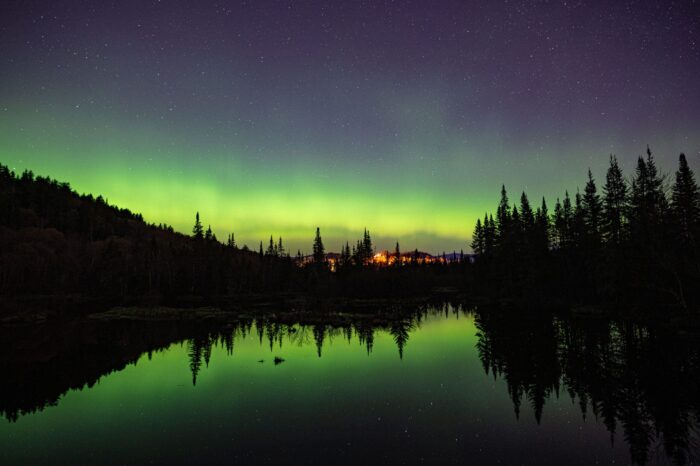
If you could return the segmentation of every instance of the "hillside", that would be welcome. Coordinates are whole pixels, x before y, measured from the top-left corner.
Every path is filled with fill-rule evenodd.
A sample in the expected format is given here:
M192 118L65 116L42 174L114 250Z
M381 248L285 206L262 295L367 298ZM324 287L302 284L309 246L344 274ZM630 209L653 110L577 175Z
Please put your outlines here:
M101 196L81 195L72 190L69 184L34 175L29 170L18 176L0 164L0 296L34 295L64 295L73 294L116 297L154 295L226 295L285 290L289 288L289 269L294 266L288 261L263 261L256 253L227 246L212 240L200 240L174 232L170 226L147 224L140 214L110 205Z

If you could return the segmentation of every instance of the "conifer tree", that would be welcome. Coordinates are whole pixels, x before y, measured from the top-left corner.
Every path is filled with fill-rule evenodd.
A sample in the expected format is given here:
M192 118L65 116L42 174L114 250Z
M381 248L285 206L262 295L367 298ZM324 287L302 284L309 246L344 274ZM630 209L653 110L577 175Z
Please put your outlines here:
M273 239L273 236L271 235L269 240L269 244L267 249L265 255L271 257L275 257L277 254L276 246Z
M341 248L340 265L343 267L350 265L351 257L349 242L346 242L346 245L342 246Z
M394 253L395 261L395 265L399 266L400 264L401 266L401 255L400 250L399 243L397 240Z
M527 196L525 192L522 192L521 196L521 200L520 217L522 225L523 231L527 233L532 231L534 227L535 220L533 211L530 204Z
M476 225L475 227L471 244L472 249L475 255L479 257L484 254L485 233L480 219L477 219Z
M280 236L278 241L277 248L277 255L280 257L284 257L286 256L286 252L284 246L283 247L283 242L281 237Z
M210 225L209 225L206 231L204 238L205 240L209 241L213 240L213 234Z
M600 197L597 193L597 188L590 169L588 171L588 180L586 184L582 200L583 218L585 226L585 231L587 238L592 244L596 244L600 242L600 228L603 206Z
M491 214L489 214L488 221L487 223L485 219L485 225L488 225L488 227L484 229L484 255L488 256L494 254L494 249L496 245L496 235L497 233L496 224Z
M320 264L325 262L325 250L320 233L320 229L321 228L317 227L316 234L313 244L313 260L316 264Z
M574 214L568 190L565 193L564 199L562 205L562 229L560 233L562 245L565 247L571 247L573 244L573 234Z
M505 185L502 185L501 194L501 199L497 209L496 218L497 233L499 241L503 241L507 235L511 216L508 197Z
M692 240L700 222L700 190L695 180L694 173L689 167L686 159L685 154L681 153L679 157L679 167L675 174L675 182L672 189L672 201L671 208L680 237L685 242Z
M543 196L541 206L537 211L535 219L535 246L539 251L540 253L544 253L548 252L550 244L550 231L551 227L547 204L545 199Z
M203 227L200 220L199 212L197 212L196 215L196 220L192 232L193 230L193 236L198 239L202 239L204 235L204 232Z
M660 224L665 217L667 206L667 201L663 187L664 180L658 173L655 162L649 147L647 147L647 159L639 157L634 179L632 184L631 209L632 233L638 242L645 242L652 238L656 240L660 239Z
M511 212L510 219L510 227L515 239L518 239L520 234L522 233L522 219L519 211L518 210L517 206L514 205Z
M362 245L364 254L365 263L369 263L372 260L374 253L373 245L369 231L365 228Z
M580 246L585 235L586 230L585 219L585 212L583 206L583 198L578 189L575 198L575 203L572 228L572 238L576 247Z
M602 226L603 236L607 244L620 245L623 239L626 226L626 214L628 198L628 189L621 170L615 156L610 155L610 164L606 174L606 181L603 191L604 195L603 200L603 213Z
M563 246L564 242L565 220L564 219L563 208L559 198L558 197L555 204L554 211L552 221L552 228L554 232L554 236L553 240L554 246L558 248Z

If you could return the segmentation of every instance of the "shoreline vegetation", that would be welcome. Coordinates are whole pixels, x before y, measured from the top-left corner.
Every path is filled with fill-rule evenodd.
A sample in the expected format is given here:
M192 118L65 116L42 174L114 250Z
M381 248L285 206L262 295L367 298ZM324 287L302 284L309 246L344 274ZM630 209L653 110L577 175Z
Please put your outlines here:
M659 173L649 148L630 179L625 178L613 155L601 190L590 172L583 191L557 199L551 215L545 198L535 210L524 192L519 203L511 204L504 185L496 212L478 220L470 244L474 254L456 253L433 256L417 250L402 253L398 241L393 252L376 251L368 229L353 246L348 241L339 253L327 253L318 227L313 238L311 255L286 251L283 240L270 237L268 247L239 247L232 232L222 244L196 213L192 236L175 232L171 226L146 223L141 215L109 204L102 196L79 195L67 184L26 171L19 176L0 163L0 298L4 303L0 321L8 323L66 317L79 308L78 315L134 307L157 309L220 309L224 312L254 312L271 308L325 310L330 313L356 308L375 308L402 302L415 303L442 296L505 309L557 309L592 315L620 313L654 319L697 318L700 304L700 259L697 243L700 233L700 191L685 155L680 154L678 169L671 178Z

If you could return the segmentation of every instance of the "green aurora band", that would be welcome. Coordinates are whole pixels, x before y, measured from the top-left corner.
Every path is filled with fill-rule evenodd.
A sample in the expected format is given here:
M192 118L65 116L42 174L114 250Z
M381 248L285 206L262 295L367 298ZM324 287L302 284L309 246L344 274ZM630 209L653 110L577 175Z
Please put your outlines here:
M278 163L258 160L233 144L206 145L206 141L177 136L152 124L108 118L67 104L53 113L19 104L6 105L0 113L0 161L18 172L26 169L70 183L78 192L104 196L111 203L143 214L147 222L171 224L178 232L189 233L196 210L221 240L234 231L238 243L255 249L261 240L266 245L270 235L283 238L290 252L309 251L316 225L320 227L328 250L339 250L341 245L359 238L365 226L370 230L379 248L391 249L397 240L404 250L420 249L433 252L469 250L469 241L475 220L495 207L501 183L505 183L514 201L524 189L534 205L539 205L540 196L546 196L550 207L566 188L573 192L582 185L587 168L591 166L598 181L603 179L608 154L624 144L606 140L596 144L577 143L567 147L526 148L524 152L504 146L502 140L491 138L457 141L452 145L437 143L444 153L425 156L432 141L421 142L413 148L404 146L402 162L382 161L358 169L348 162L352 157L329 159L311 155L284 159L284 154L277 154ZM661 158L664 170L673 171L675 145L688 146L690 142L674 136L661 138L668 155ZM621 158L630 174L636 154L632 151ZM560 159L556 155L568 149L584 155Z

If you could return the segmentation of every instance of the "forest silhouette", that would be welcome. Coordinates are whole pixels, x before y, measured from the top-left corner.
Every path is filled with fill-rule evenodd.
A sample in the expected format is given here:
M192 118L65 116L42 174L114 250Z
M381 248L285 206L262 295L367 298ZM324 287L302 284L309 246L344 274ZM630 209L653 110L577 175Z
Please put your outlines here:
M696 241L700 236L700 190L683 153L673 180L659 173L650 149L644 157L640 157L631 180L626 179L613 155L601 190L589 171L583 192L564 193L550 213L546 199L535 209L524 192L519 203L511 205L504 185L496 212L478 220L471 240L474 257L457 252L428 261L422 252L401 253L399 243L380 264L368 229L352 247L348 241L338 254L327 253L319 227L311 242L312 255L288 252L282 238L270 237L267 249L261 240L257 251L237 244L233 231L222 244L196 212L192 235L176 233L171 226L148 224L140 215L109 204L102 196L80 195L64 183L26 171L19 176L0 164L0 294L6 297L69 296L98 297L114 301L144 298L161 302L184 297L236 300L252 296L282 296L293 292L321 298L425 296L443 289L491 302L560 307L595 305L663 310L699 311L700 258Z
M647 148L646 157L639 157L634 174L630 181L624 178L616 158L612 155L601 194L589 169L583 194L577 191L572 198L568 191L556 202L551 216L545 198L535 210L524 192L520 195L520 204L510 205L505 186L501 191L501 198L495 214L485 214L483 222L478 219L474 232L472 245L477 257L472 277L477 288L487 295L511 298L523 302L559 302L565 305L607 303L619 306L654 307L698 310L700 295L700 258L697 241L700 236L700 191L684 154L680 154L678 167L671 187L667 178L659 173L651 151Z

